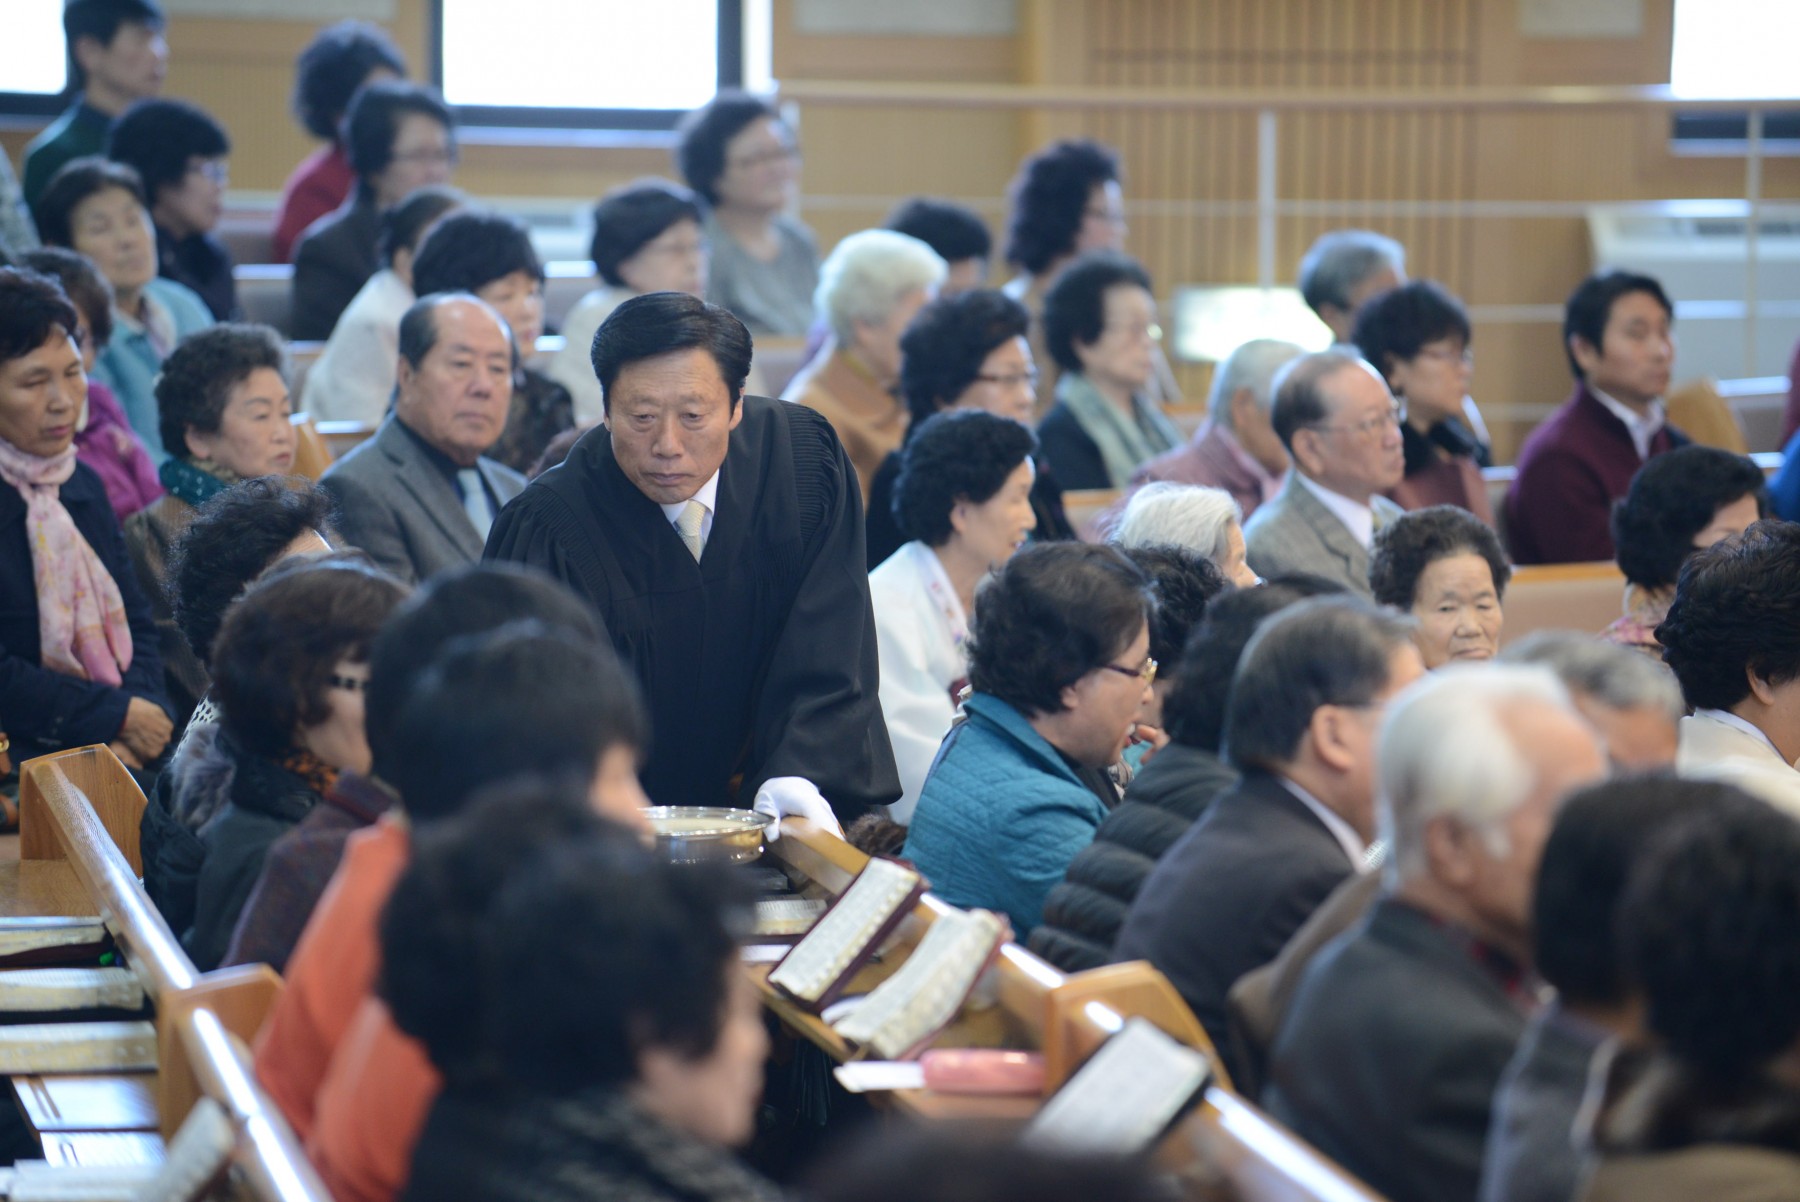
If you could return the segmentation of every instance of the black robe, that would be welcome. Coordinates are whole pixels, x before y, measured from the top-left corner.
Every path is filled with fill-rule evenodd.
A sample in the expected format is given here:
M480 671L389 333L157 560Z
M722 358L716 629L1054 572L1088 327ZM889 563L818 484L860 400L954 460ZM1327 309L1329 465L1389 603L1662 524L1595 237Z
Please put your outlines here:
M636 672L648 700L653 745L641 778L656 805L733 805L730 781L743 777L734 802L747 807L763 780L793 774L814 781L845 825L872 807L896 800L901 790L878 698L877 648L866 572L863 513L854 470L830 425L809 407L747 396L720 475L713 526L701 561L696 564L660 507L628 480L614 458L608 430L599 426L581 438L563 464L544 474L503 510L492 528L483 558L525 563L563 580L593 604L615 649Z

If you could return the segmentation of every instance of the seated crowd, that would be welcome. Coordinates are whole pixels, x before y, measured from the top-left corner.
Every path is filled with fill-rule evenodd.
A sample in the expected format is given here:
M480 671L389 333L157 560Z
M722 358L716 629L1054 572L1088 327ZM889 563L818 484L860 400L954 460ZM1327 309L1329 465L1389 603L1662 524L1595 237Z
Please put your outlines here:
M543 359L545 268L523 223L453 189L455 117L373 26L333 25L302 55L295 107L322 145L284 190L275 245L294 260L293 338L327 340L301 394L306 412L375 426L315 482L304 479L283 336L241 316L218 226L230 136L207 114L160 91L164 18L155 0L71 0L66 21L86 91L29 152L24 178L44 249L0 246L0 718L14 761L104 743L144 788L143 885L197 968L266 962L286 983L254 1046L254 1071L337 1199L783 1198L802 1159L767 1129L819 1121L818 1080L762 1098L770 1031L738 955L753 895L739 873L669 865L650 850L649 805L754 807L911 862L943 902L1002 915L1014 940L1065 972L1147 959L1185 1001L1232 1086L1392 1202L1784 1196L1800 1187L1800 1015L1800 527L1775 519L1761 469L1667 424L1673 305L1654 278L1612 271L1578 282L1563 321L1574 395L1527 438L1499 514L1481 478L1493 441L1473 400L1470 316L1446 287L1406 277L1403 247L1370 231L1333 231L1306 254L1299 287L1337 341L1326 350L1255 338L1216 367L1204 423L1183 434L1150 276L1126 253L1121 161L1097 142L1062 141L1027 159L1011 189L1005 288L987 289L989 231L963 207L918 197L826 254L792 214L799 150L782 113L762 98L726 92L682 123L675 158L685 183L639 179L598 199L591 251L598 278ZM926 1140L865 1147L821 1167L811 1196L959 1198L1157 1197L1148 1166ZM1508 632L1517 565L1616 560L1626 582L1621 617L1603 632ZM807 361L775 400L753 339L811 337ZM1069 521L1064 488L1110 494L1091 541Z

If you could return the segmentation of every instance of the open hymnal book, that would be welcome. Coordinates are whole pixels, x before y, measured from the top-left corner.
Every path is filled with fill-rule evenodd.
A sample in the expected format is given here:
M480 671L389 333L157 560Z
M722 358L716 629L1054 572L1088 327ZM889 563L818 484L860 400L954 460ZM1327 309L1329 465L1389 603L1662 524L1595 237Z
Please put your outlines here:
M795 941L804 936L828 907L824 900L804 898L777 898L757 901L754 910L754 928L752 938L759 941Z
M848 1015L835 1023L833 1028L846 1039L863 1046L885 1060L905 1057L954 1019L981 974L1005 940L1007 929L1003 919L986 911L952 911L939 915L905 962L891 977L881 983Z
M909 911L925 889L924 879L915 871L891 860L871 859L841 896L816 921L769 975L769 984L814 1010L830 1003L843 989L851 976L878 950L880 944Z
M1070 1154L1130 1155L1146 1150L1209 1081L1212 1068L1203 1053L1181 1044L1144 1019L1133 1018L1086 1061L1039 1112L1021 1137L1026 1144Z

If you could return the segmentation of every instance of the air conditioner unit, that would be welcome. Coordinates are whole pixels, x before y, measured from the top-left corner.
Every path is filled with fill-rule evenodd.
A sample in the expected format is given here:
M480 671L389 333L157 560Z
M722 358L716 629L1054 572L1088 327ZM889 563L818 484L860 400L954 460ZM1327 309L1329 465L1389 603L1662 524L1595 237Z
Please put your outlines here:
M1676 306L1677 380L1709 375L1722 379L1785 375L1800 332L1800 204L1774 203L1761 205L1757 224L1754 340L1746 336L1746 309L1748 205L1741 201L1671 201L1591 207L1587 212L1595 266L1625 269L1657 277Z

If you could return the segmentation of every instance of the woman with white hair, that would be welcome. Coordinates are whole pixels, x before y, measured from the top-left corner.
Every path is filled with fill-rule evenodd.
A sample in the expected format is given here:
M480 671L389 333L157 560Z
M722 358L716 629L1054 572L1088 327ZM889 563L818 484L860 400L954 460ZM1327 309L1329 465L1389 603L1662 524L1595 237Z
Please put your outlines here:
M895 394L901 366L900 336L915 315L934 297L947 272L947 265L929 246L915 238L888 230L865 230L845 238L824 261L814 307L830 328L832 341L788 386L783 399L806 404L824 415L839 435L856 469L866 509L872 480L884 459L901 445L909 422L908 408Z
M1260 579L1247 565L1240 507L1230 494L1221 489L1168 482L1148 483L1132 495L1111 531L1109 541L1122 548L1172 546L1187 549L1210 560L1231 583L1241 588L1259 585Z

